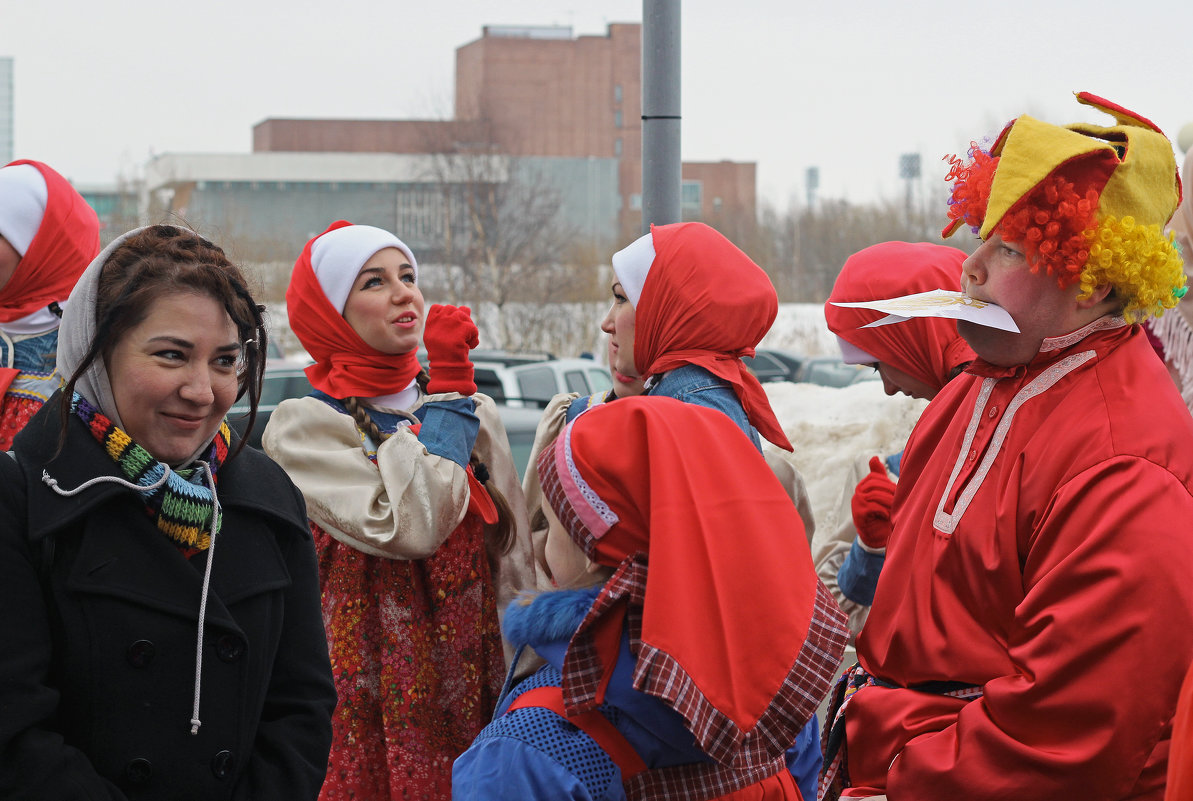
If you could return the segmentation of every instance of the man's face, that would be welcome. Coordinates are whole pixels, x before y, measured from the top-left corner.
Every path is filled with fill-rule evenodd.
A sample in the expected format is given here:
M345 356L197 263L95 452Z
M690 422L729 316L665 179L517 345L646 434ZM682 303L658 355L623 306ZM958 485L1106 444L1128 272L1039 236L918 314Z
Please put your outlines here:
M1054 277L1032 272L1020 245L1006 242L995 232L963 263L961 282L963 291L971 297L997 304L1010 314L1020 329L1018 334L959 320L958 331L980 357L992 364L1009 367L1029 362L1038 352L1043 339L1069 333L1083 326L1088 320L1080 314L1077 302L1078 285L1061 290Z

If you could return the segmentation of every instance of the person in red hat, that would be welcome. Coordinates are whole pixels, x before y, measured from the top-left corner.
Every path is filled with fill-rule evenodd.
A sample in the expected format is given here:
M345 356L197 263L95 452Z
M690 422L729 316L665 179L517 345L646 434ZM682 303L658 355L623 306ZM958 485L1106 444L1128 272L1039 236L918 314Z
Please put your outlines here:
M19 160L0 168L0 396L0 449L8 450L14 437L63 381L54 372L58 328L69 294L83 271L100 251L99 222L95 212L61 174L39 161Z
M1181 259L1165 227L1182 195L1171 142L1149 120L1099 97L1081 92L1078 101L1111 116L1112 124L1052 125L1023 114L1007 126L988 149L974 145L967 158L953 160L949 232L970 225L983 242L963 264L962 291L973 300L998 306L1012 317L1016 331L958 319L958 330L978 357L929 404L909 439L893 507L894 526L870 615L858 639L858 664L835 690L822 794L924 800L1162 799L1178 692L1193 655L1193 569L1193 419L1138 323L1173 308L1186 291Z
M535 584L521 492L505 432L492 400L476 392L469 352L479 341L468 307L426 305L418 284L418 264L411 250L395 235L379 228L339 221L308 242L295 266L286 295L291 328L315 362L306 370L315 393L278 404L261 439L266 452L287 471L305 497L319 553L323 610L339 702L333 722L333 744L321 799L450 799L450 765L490 719L506 665L497 615L517 589ZM430 361L429 376L416 358L421 340Z
M545 553L560 589L528 596L510 605L503 628L511 642L537 651L548 664L504 694L494 720L454 765L453 790L456 801L526 801L564 799L801 799L783 752L816 711L841 657L847 633L842 613L815 574L798 513L768 465L731 419L718 411L664 397L637 396L601 405L575 418L537 460L550 528Z
M930 243L885 242L859 251L846 261L824 306L827 327L836 335L845 363L873 366L881 375L887 395L901 394L931 400L974 359L973 352L957 332L955 319L921 316L896 325L871 325L885 316L879 311L836 304L882 300L938 289L959 291L964 251ZM849 616L852 633L860 632L870 608L892 526L891 508L902 452L884 458L867 453L857 458L846 481L847 491L838 529L814 541L814 558L819 575Z

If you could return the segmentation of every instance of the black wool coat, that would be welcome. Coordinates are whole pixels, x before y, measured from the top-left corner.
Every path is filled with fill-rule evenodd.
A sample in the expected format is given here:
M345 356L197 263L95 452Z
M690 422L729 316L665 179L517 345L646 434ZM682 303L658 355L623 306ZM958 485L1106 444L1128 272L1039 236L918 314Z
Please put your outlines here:
M56 457L59 396L54 397L15 440L16 462L0 453L0 799L287 800L316 799L326 769L335 696L321 614L316 559L302 497L277 464L248 448L219 470L218 494L223 510L222 532L216 538L202 649L200 731L191 735L200 596L207 551L188 560L156 527L139 495L114 483L100 483L66 498L43 482L43 470L67 491L98 475L119 475L118 469L79 419L71 416L65 448Z

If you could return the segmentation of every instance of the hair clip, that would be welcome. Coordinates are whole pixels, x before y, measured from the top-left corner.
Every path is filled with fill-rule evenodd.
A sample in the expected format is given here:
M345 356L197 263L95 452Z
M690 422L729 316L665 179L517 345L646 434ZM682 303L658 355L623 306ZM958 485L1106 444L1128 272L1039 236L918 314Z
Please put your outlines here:
M1188 291L1188 286L1186 285L1180 287L1173 290L1173 296L1178 299L1183 299Z

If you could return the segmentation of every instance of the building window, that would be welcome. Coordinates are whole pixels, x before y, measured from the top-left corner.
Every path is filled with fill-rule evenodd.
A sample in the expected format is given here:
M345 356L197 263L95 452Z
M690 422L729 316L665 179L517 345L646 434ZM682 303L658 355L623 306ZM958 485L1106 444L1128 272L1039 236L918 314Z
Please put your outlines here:
M623 146L622 139L619 137L615 139L614 146L614 152L615 156L620 157L622 153Z
M621 110L617 110L614 114L614 124L616 128L622 128L622 114Z
M642 195L639 193L635 193L630 195L630 206L631 210L640 211L642 208Z
M623 95L622 92L622 87L620 84L616 84L614 88L614 97L615 103L621 103Z
M702 208L702 182L698 181L683 181L681 187L681 205L683 210L696 212L700 212Z

